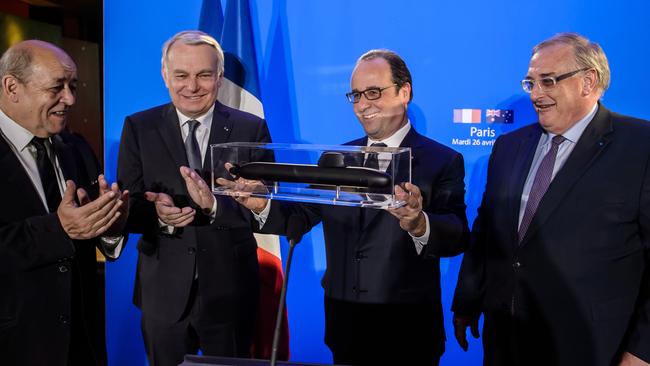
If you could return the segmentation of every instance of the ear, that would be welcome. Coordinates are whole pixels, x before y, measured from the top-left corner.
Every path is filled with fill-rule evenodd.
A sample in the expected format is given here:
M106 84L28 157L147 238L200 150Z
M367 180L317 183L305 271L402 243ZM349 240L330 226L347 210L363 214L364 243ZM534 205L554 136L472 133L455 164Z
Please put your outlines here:
M163 66L161 69L161 73L166 87L167 87L169 90L170 86L167 73L166 70L167 69Z
M409 104L409 100L411 92L411 85L410 83L406 83L400 88L399 92L400 96L402 99L405 105Z
M585 71L584 77L582 79L582 94L585 96L589 95L595 91L597 82L598 81L598 77L597 73L595 69L590 69Z
M12 75L6 75L1 79L2 94L6 96L11 102L17 102L19 98L18 97L18 91L21 86L20 82L17 78Z
M224 75L223 77L223 72L221 72L218 77L217 82L217 88L220 88L222 86Z

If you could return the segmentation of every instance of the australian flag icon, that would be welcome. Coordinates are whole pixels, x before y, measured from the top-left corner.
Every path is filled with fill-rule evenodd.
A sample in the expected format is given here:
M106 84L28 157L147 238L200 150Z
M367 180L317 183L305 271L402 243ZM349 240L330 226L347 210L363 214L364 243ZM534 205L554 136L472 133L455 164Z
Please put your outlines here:
M486 123L497 123L512 124L514 121L514 110L508 109L486 109Z

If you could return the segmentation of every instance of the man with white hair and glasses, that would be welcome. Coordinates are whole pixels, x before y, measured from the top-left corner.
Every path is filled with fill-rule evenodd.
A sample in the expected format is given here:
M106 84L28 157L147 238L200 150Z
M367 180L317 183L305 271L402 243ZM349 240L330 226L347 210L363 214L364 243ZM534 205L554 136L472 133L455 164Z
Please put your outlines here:
M483 314L484 365L647 365L650 360L650 123L611 112L599 101L611 82L607 59L601 47L578 34L562 32L534 47L527 74L522 83L523 90L529 94L540 121L502 136L496 140L489 162L486 188L473 229L471 245L463 260L453 303L456 337L462 348L467 349L466 330L470 326L474 336L478 337L478 318Z

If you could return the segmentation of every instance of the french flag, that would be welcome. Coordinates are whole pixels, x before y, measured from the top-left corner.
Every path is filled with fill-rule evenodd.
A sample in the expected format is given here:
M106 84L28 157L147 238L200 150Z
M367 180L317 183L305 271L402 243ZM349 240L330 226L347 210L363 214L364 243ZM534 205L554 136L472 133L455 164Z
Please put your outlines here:
M223 104L264 118L264 114L260 90L250 11L249 0L228 0L224 17L221 6L221 0L203 0L199 25L199 29L219 40L224 52L225 61L224 79L218 93L218 100ZM269 359L271 355L272 341L283 278L279 236L255 234L258 245L257 253L260 270L260 302L257 317L256 333L251 357L261 359ZM279 342L278 353L278 360L289 360L289 331L286 307L282 327L282 337Z
M481 123L481 109L453 109L453 122L456 123L471 123L469 124Z

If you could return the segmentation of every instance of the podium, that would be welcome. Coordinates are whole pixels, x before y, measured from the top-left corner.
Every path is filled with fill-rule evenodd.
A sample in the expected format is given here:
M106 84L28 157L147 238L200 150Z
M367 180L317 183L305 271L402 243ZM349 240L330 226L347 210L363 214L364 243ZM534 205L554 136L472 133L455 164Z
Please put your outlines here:
M178 366L266 366L270 364L269 360L252 359L232 358L208 356L186 355L183 362ZM278 361L277 366L326 366L322 364L290 362L283 361Z

